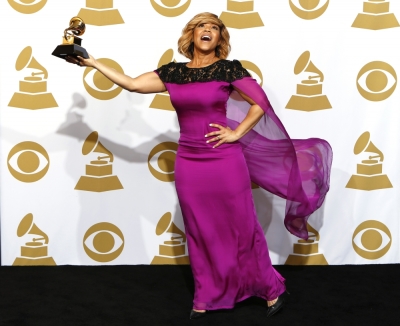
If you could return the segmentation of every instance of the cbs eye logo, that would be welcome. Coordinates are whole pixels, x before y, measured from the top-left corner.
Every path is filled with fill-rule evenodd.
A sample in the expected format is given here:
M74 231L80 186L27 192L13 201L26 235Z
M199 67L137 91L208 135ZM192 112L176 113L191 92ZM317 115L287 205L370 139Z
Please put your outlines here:
M262 72L258 66L253 63L249 61L244 60L240 60L241 63L244 68L248 70L251 75L258 83L261 87L263 84L263 76Z
M24 14L30 14L35 13L42 9L46 4L48 0L7 0L11 7L17 11Z
M370 220L362 223L357 227L353 234L352 243L353 247L357 254L366 259L372 260L381 258L387 253L391 246L392 241L392 237L389 229L382 223L378 221L374 220Z
M379 61L375 61L367 64L362 68L358 74L356 84L357 82L357 88L361 95L366 99L372 101L381 101L386 99L391 96L395 89L397 84L397 75L393 67L388 64L384 62Z
M27 142L22 142L14 146L11 150L8 156L7 161L8 168L11 174L18 180L22 182L35 182L41 179L48 172L50 160L47 151L40 145L34 142L26 141Z
M154 9L160 14L167 17L174 17L178 16L182 14L187 10L191 3L191 0L150 0L150 2Z
M89 67L84 70L83 79L84 87L89 94L95 98L101 100L109 100L114 98L119 95L122 90L122 88L116 85L103 75L103 74L91 67ZM119 72L124 74L124 72L120 65L116 62L110 59L106 58L101 58L96 60L107 65Z
M154 177L161 181L166 182L171 182L175 181L175 177L174 172L175 167L176 153L178 148L178 144L174 142L165 142L159 144L153 148L149 154L148 159L148 166L151 173Z
M310 20L315 19L321 16L326 10L329 5L329 0L289 0L289 4L291 9L298 17L306 20Z
M83 239L83 243L84 249L87 255L92 259L98 262L109 262L115 259L120 255L123 250L124 246L124 237L122 233L119 228L112 224L107 222L103 222L94 225L87 230L85 234Z

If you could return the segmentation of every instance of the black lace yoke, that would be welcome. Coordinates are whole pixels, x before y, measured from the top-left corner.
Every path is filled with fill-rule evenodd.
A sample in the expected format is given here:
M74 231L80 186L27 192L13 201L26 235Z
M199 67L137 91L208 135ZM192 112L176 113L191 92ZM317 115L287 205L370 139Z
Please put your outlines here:
M161 67L156 70L160 78L164 83L185 84L195 82L200 82L223 81L230 83L236 80L251 76L246 69L242 67L241 63L237 60L230 61L228 60L220 60L208 66L200 68L192 68L186 67L187 63L176 63L172 62Z

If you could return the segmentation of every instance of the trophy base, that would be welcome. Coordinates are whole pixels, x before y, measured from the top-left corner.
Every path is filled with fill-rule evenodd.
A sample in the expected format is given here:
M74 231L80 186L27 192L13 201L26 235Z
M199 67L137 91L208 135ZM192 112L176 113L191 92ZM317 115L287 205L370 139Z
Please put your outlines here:
M175 257L171 257L155 256L151 262L151 265L190 265L189 257L187 256Z
M79 11L78 15L86 24L98 26L102 26L118 24L124 24L124 21L117 9L98 10L92 9L83 8Z
M8 105L8 106L13 107L32 110L41 109L45 109L49 108L58 107L58 105L51 93L37 94L32 94L15 92L13 96Z
M17 257L13 263L13 266L56 266L56 264L53 258L51 257L46 257L34 259L31 258Z
M174 107L173 107L169 96L167 95L160 94L156 94L153 100L150 105L150 108L159 109L164 110L175 111Z
M85 48L82 47L76 44L63 44L58 46L57 46L55 50L52 52L52 56L53 55L60 58L65 59L66 56L73 56L75 57L80 56L87 59L89 56Z
M100 192L116 190L123 189L123 187L119 180L117 176L110 176L98 178L97 177L81 176L74 190L79 190L95 192Z
M239 29L251 28L264 26L264 25L258 12L241 13L229 12L222 12L219 18L222 20L227 27Z
M364 176L360 175L352 175L346 186L346 188L369 191L374 190L390 188L394 188L393 187L387 175Z
M365 29L376 30L391 28L400 27L399 23L393 13L382 14L378 15L359 13L356 18L352 25L352 27Z
M290 109L309 112L320 110L331 109L332 107L327 97L328 96L323 95L310 97L295 95L293 95L286 106L286 109Z
M328 263L325 258L323 254L317 254L315 255L309 255L305 256L295 255L289 255L285 263L285 265L328 265Z

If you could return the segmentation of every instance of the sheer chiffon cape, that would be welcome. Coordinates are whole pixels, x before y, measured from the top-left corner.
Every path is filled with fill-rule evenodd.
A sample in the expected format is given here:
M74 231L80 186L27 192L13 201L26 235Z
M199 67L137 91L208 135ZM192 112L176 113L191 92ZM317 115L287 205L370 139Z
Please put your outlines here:
M280 120L275 113L264 91L252 77L245 77L231 82L231 85L249 97L264 110L265 114L253 129L240 139L244 154L252 181L261 187L278 196L286 199L286 206L284 223L289 232L302 239L308 239L307 221L308 217L321 206L329 189L330 172L332 161L332 150L328 142L320 138L300 139L291 139ZM244 119L250 106L247 102L239 99L237 92L233 92L227 104L227 110L228 126L233 130Z

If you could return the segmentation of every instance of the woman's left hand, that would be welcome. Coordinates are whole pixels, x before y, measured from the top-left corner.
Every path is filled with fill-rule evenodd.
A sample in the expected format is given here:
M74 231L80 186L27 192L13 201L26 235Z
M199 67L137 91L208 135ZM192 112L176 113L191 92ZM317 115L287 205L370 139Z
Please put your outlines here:
M209 133L205 135L206 138L211 137L213 137L207 140L207 143L215 142L217 141L219 142L212 147L215 148L224 143L231 143L236 141L240 138L235 132L235 131L228 127L224 127L218 124L212 123L209 125L212 127L218 128L219 130Z

